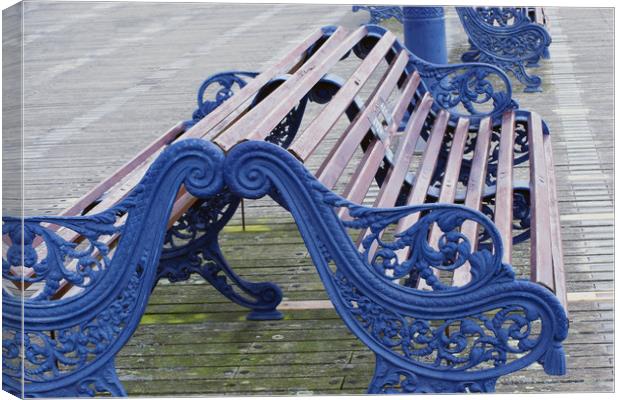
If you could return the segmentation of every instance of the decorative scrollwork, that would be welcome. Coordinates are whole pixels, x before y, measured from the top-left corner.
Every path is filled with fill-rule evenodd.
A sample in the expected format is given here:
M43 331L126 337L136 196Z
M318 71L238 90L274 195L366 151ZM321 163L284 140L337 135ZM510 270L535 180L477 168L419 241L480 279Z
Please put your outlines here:
M369 388L369 393L388 394L415 393L459 393L468 392L472 393L481 392L494 392L496 380L495 378L483 379L476 381L468 381L462 382L445 379L434 379L420 375L406 369L397 367L379 357L378 356L375 374Z
M361 259L369 263L369 267L379 276L387 280L399 279L414 274L424 279L433 290L450 291L460 290L460 288L444 283L435 276L433 269L452 272L466 264L470 265L472 277L468 285L478 285L483 281L488 283L489 279L501 281L514 279L514 274L510 266L501 263L502 244L498 232L490 220L477 211L453 205L433 204L403 208L403 211L396 209L391 212L384 210L373 210L353 204L337 196L325 193L325 202L334 207L346 207L351 218L341 221L345 227L367 232L361 243L362 249ZM474 252L469 239L459 232L465 221L476 222L491 239L491 246ZM415 224L399 233L394 234L392 240L384 239L388 230L402 218L417 213L421 215ZM437 243L429 243L429 233L434 229L440 232ZM397 254L408 249L412 255L405 257Z
M301 100L297 106L292 109L283 119L270 133L265 139L265 141L275 144L286 149L291 144L301 124L307 103L309 99L307 95Z
M538 344L539 334L535 325L539 319L539 315L521 306L506 306L492 311L492 315L478 314L462 318L452 318L444 320L428 320L416 318L387 309L364 294L342 274L336 271L334 280L349 311L366 331L381 344L406 358L429 364L441 371L464 371L478 367L492 368L505 365L511 355L528 352Z
M235 303L251 309L248 319L280 319L283 315L275 309L282 299L282 291L277 285L270 282L249 282L238 276L226 261L218 245L218 234L233 215L239 205L240 199L227 190L193 205L168 231L164 243L164 247L158 268L156 281L164 277L173 283L189 279L191 274L198 274L221 293Z
M516 26L522 24L526 24L531 22L528 13L528 9L525 7L476 7L475 10L482 20L492 26L500 26L504 27L509 26Z
M193 242L201 238L206 234L213 232L218 232L229 219L231 215L237 207L239 201L240 200L227 191L218 194L203 201L198 202L188 209L167 231L163 245L164 253L169 253L184 247L189 243Z
M413 56L410 62L417 70L437 103L441 108L450 110L453 115L459 117L468 117L475 124L486 116L497 117L506 110L518 108L517 103L512 100L512 88L508 79L502 71L491 65L478 63L474 64L434 65Z
M483 10L466 7L457 7L457 11L470 42L472 49L462 55L462 60L466 62L474 61L492 64L512 74L526 86L525 92L540 91L541 79L537 76L528 74L526 67L536 66L541 58L548 58L548 48L551 43L551 37L545 28L529 20L528 12L524 9L506 10L505 12L498 8L482 9Z
M78 371L93 361L95 357L106 352L118 337L129 319L133 315L140 279L140 272L135 270L126 287L118 297L109 307L97 315L77 325L48 332L38 331L26 331L23 335L23 343L21 332L7 327L3 328L3 336L11 338L3 340L3 373L16 379L22 379L22 358L17 350L23 347L24 353L23 365L24 379L28 382L46 382ZM82 391L88 394L90 389L85 386Z
M407 70L411 75L416 69L420 75L424 86L433 96L435 100L434 108L436 112L441 108L449 110L454 118L462 117L470 119L470 127L475 127L481 119L487 117L498 118L506 110L518 108L517 102L512 99L512 87L509 79L501 69L490 64L476 63L454 64L435 64L425 61L409 51L409 62ZM378 26L367 26L368 36L354 47L354 52L359 58L364 58L377 41L387 32L385 28ZM406 49L397 42L394 50Z
M253 78L257 76L258 72L236 71L228 71L213 75L206 79L199 88L197 95L197 109L193 112L191 120L185 122L186 129L191 127L214 110L225 101L229 99L235 91L244 87L247 83L245 77ZM213 100L208 100L207 96L212 95L212 92L215 92Z
M125 394L113 368L113 358L135 329L146 306L156 273L156 266L173 202L182 183L190 194L202 198L213 196L223 189L221 164L224 158L222 151L214 145L203 140L189 139L171 145L161 153L129 195L118 205L101 213L85 216L55 217L3 218L3 232L11 239L10 250L3 262L3 276L15 282L24 281L28 291L36 291L33 296L23 298L11 295L6 289L3 303L3 388L16 393L24 382L27 396L61 396L92 395L103 390L117 397ZM78 292L68 296L66 291L56 291L64 283L67 290ZM12 270L27 269L17 280Z
M127 200L116 207L94 216L77 219L65 218L27 218L23 220L9 217L3 218L3 235L7 235L11 242L5 258L3 256L3 278L20 285L22 281L28 285L37 284L42 285L28 300L33 301L48 300L55 295L63 281L73 286L84 288L94 285L111 262L109 255L110 250L106 240L113 236L119 235L124 225L120 219L132 202ZM69 241L49 227L44 227L42 223L55 225L63 228L65 237L72 237ZM4 295L11 296L9 292L3 289ZM19 274L13 268L21 269ZM75 236L83 240L78 241Z
M293 156L276 146L260 142L244 142L228 152L225 176L227 187L240 197L259 198L279 190L282 200L294 216L330 297L349 328L377 354L378 371L368 391L375 392L394 389L416 390L424 385L428 376L442 377L446 386L423 386L433 390L444 390L454 384L467 390L492 390L492 384L497 377L539 360L549 374L565 373L564 354L560 345L566 336L568 322L559 302L550 291L530 282L516 280L510 266L502 263L502 244L497 230L489 219L479 212L457 205L429 204L386 209L373 209L354 204L333 193L314 178ZM489 232L492 247L474 250L459 229L465 223L476 223L480 228ZM471 281L459 287L449 287L434 277L432 270L454 271L470 265ZM433 290L429 291L399 285L398 278L418 271ZM395 236L390 228L403 219L417 214L417 221ZM352 229L367 233L360 246L351 241ZM335 211L343 206L348 210L348 219L341 219ZM390 362L388 370L381 372L379 366L382 359ZM406 248L412 250L401 259L396 254ZM436 244L428 237L440 237ZM441 234L428 234L437 228Z

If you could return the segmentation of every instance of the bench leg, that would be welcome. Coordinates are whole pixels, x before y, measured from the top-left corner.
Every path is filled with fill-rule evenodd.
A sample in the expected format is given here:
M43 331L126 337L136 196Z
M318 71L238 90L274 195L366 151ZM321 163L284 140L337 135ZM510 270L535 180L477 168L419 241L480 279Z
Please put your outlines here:
M452 393L475 392L495 392L496 378L495 377L484 380L460 382L449 379L450 374L446 373L445 377L435 378L426 377L412 371L396 366L376 354L376 363L374 375L369 385L367 393L372 394L424 393Z
M113 397L127 397L127 394L116 373L113 359L89 377L83 379L79 384L75 386L75 394L71 393L71 389L63 394L63 397L81 397L86 396L93 397L96 393L107 392Z
M542 85L542 80L539 76L535 75L531 75L527 73L525 66L521 63L516 63L510 70L519 81L526 86L523 92L529 93L538 92L542 92L541 83Z
M84 376L78 381L70 384L45 391L40 391L32 392L27 386L23 393L22 388L3 383L3 390L15 395L17 397L22 397L26 398L33 397L49 397L53 398L64 397L74 398L79 397L93 397L97 394L104 394L108 393L112 397L127 397L127 394L117 375L114 365L113 358L100 368L89 374Z
M282 299L282 291L277 285L269 282L252 283L238 276L225 258L218 244L218 234L234 214L239 204L240 199L227 192L191 207L167 233L156 279L166 278L172 282L187 280L193 272L200 275L222 294L232 301L251 310L247 317L251 320L272 320L281 319L284 315L275 309Z

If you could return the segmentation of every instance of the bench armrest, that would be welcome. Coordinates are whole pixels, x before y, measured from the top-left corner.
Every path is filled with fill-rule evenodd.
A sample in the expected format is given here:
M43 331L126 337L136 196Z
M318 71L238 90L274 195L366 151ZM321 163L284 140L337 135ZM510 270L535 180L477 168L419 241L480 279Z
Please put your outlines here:
M453 116L467 118L475 124L485 117L499 118L505 111L518 108L518 103L512 99L512 87L508 76L499 68L489 64L481 63L441 64L433 64L413 56L410 62L418 71L425 85L436 101L437 106L450 111Z
M334 199L340 207L347 207L351 220L343 220L343 225L348 228L369 230L361 244L362 259L369 260L370 267L381 276L391 279L404 278L412 274L419 275L435 291L467 291L487 284L491 281L514 280L514 273L510 265L502 263L503 251L502 239L497 229L490 219L480 212L460 205L439 203L381 209L364 207L346 201ZM441 282L433 273L433 269L455 272L458 268L471 267L471 280L467 285L459 287L452 286ZM476 250L471 243L471 239L462 234L458 231L465 223L474 223L480 225L479 236L485 240L484 246ZM384 239L386 231L402 220L412 219L412 215L418 217L417 221L389 239ZM432 229L438 230L434 236L440 239L435 243L430 243L429 239ZM410 249L411 253L407 258L403 249Z
M94 286L110 266L111 258L108 238L119 236L124 225L120 216L128 210L124 203L93 216L47 217L29 217L25 218L3 217L3 235L8 249L3 262L2 277L18 286L23 282L28 286L35 284L37 292L27 299L31 301L43 301L51 299L64 282L69 285L85 288ZM20 270L22 264L29 270ZM84 238L77 242L75 238Z
M259 74L258 72L242 71L227 71L215 74L205 79L199 88L197 94L197 109L193 112L191 120L185 121L184 126L188 129L214 110L221 104L232 96L236 90L243 88L247 83L247 78L254 78ZM208 98L213 95L213 99Z

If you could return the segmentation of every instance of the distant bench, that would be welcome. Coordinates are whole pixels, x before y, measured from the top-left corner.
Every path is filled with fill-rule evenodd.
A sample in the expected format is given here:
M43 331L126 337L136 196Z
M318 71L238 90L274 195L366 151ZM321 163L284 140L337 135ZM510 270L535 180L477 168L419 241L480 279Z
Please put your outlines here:
M541 91L542 79L538 76L529 74L527 68L539 67L540 58L549 58L549 47L552 41L551 37L548 31L548 20L543 9L539 7L456 7L457 12L470 41L471 49L463 54L461 59L466 62L488 62L501 68L505 71L513 74L525 87L524 92L534 92Z
M483 62L498 66L506 72L512 73L525 87L524 92L536 92L541 91L542 79L538 76L529 74L526 68L539 67L540 58L549 58L549 47L551 43L551 37L548 32L548 19L542 7L455 7L468 38L471 48L461 56L463 62ZM362 10L368 11L370 17L368 23L377 24L384 20L395 19L403 23L403 9L399 6L364 6L354 5L351 11L356 12Z
M23 367L26 396L126 395L114 369L114 357L137 328L153 287L161 277L177 282L197 273L229 299L250 309L249 319L278 319L282 292L276 284L249 282L237 276L222 254L216 239L243 199L269 196L292 213L332 303L350 330L376 354L377 368L368 389L369 393L493 391L497 378L539 361L549 375L566 373L562 341L566 338L568 326L558 207L549 133L539 115L513 109L509 91L497 91L488 78L504 76L493 67L481 65L432 66L411 55L391 33L375 26L354 30L330 27L316 31L265 72L228 72L209 78L199 91L199 106L192 121L177 124L57 217L3 218L5 285L3 301L3 389L19 395ZM531 239L531 282L516 279L511 267L512 245ZM313 174L303 164L334 133L338 138ZM352 52L361 60L346 80L328 74ZM522 186L514 178L515 166L529 160L530 182ZM374 184L380 188L373 207L360 206ZM21 298L13 292L24 290L24 342L21 338ZM345 185L341 195L333 192L340 182ZM24 365L18 347L26 346ZM303 114L315 116L302 126Z

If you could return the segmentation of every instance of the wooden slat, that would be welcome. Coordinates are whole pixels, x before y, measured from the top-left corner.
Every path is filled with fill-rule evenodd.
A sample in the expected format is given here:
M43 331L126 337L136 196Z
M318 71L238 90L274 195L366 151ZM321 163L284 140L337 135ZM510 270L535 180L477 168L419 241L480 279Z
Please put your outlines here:
M353 155L362 139L371 127L371 120L377 116L380 110L380 103L386 100L395 87L401 75L408 60L408 54L404 49L395 59L380 85L374 92L365 108L359 113L355 121L346 129L328 155L315 174L318 180L322 182L327 188L332 188L335 184Z
M454 203L460 170L463 158L466 141L468 137L469 119L460 118L454 133L441 188L439 200L440 203ZM442 233L439 227L435 224L431 232L429 240L430 245L436 248ZM418 288L423 289L430 289L424 280L420 280L418 284ZM440 270L434 268L433 273L439 277Z
M548 184L549 186L543 143L542 123L539 115L532 112L529 117L528 135L530 168L530 183L531 217L530 231L531 241L531 274L532 281L542 284L554 291L554 282L551 243L549 199Z
M304 162L311 155L321 141L345 111L362 87L384 58L386 54L391 48L396 38L391 32L386 32L384 35L374 47L357 69L346 82L338 91L327 106L322 111L308 126L303 132L301 132L289 147L289 151Z
M226 151L239 142L248 139L259 140L265 137L329 70L337 62L356 44L367 34L367 29L363 26L348 36L346 30L340 27L314 55L294 74L249 112L241 118L229 129L221 135L215 138L214 142Z
M433 99L427 91L407 123L404 134L398 145L393 161L393 164L387 174L376 198L373 207L382 208L393 207L400 193L406 176L409 170L409 165L419 139L421 130L433 104ZM362 243L363 238L371 232L368 229L361 232L357 241L358 245ZM372 258L376 249L377 244L375 241L369 251L369 257Z
M361 204L364 199L385 155L387 148L389 148L390 139L382 140L374 138L366 150L358 166L351 179L346 186L342 195L349 200L355 203ZM341 208L338 212L339 218L348 218L348 213L346 208Z
M480 123L468 180L465 202L465 206L476 210L480 210L485 184L489 156L490 140L492 130L490 118L485 118ZM473 221L469 220L464 222L460 232L469 239L473 251L477 248L478 236L478 224ZM467 263L454 271L452 283L453 286L463 286L471 280L470 265Z
M449 113L443 109L437 114L427 146L424 152L422 162L418 169L415 181L408 198L407 205L414 205L423 203L426 197L428 188L431 182L435 169L440 148L449 119ZM416 213L407 216L401 219L398 224L396 229L397 233L403 232L417 222L420 214ZM409 247L396 251L399 260L403 262L409 255Z
M461 168L466 141L468 137L469 120L461 117L458 121L453 137L445 173L444 174L439 200L442 203L453 203L455 198L459 175Z
M568 306L563 255L561 228L557 192L553 154L551 140L551 138L549 134L543 136L543 141L548 178L550 221L551 242L555 293L568 313Z
M94 201L98 200L104 193L133 171L136 167L155 154L159 154L161 149L176 139L184 130L183 122L179 122L160 137L150 144L136 156L83 196L75 203L70 207L61 212L60 215L67 216L78 215Z
M406 110L420 82L420 77L416 71L410 77L396 104L391 116L392 122L388 128L387 137L383 140L378 140L375 138L367 150L344 191L343 196L352 201L357 203L361 203L369 188L379 167L384 155L399 127ZM418 134L424 119L432 103L432 100L429 95L423 98L420 104L428 109L423 117L416 117L423 120L419 123ZM405 130L406 137L408 137L411 126L415 117L411 117ZM393 168L401 164L396 154ZM346 216L346 209L341 209L339 214L342 218ZM384 187L389 180L387 176L383 185ZM399 142L399 148L403 146Z
M510 264L512 261L512 236L513 214L513 161L515 134L515 113L512 111L508 111L503 114L498 159L495 202L494 221L502 239L504 251L503 254L503 262Z
M542 7L535 7L535 22L541 25L545 26L545 15Z
M421 101L417 109L408 122L404 135L400 141L395 155L393 165L388 173L376 199L374 207L393 207L395 204L406 176L409 170L409 165L421 132L423 126L433 103L433 100L428 91Z
M410 194L407 201L407 205L415 205L424 203L431 180L434 174L435 169L439 152L443 138L449 119L449 113L442 109L438 114L434 123L428 143L423 155L423 158ZM399 222L398 232L404 231L417 221L419 214L414 214L401 219Z

